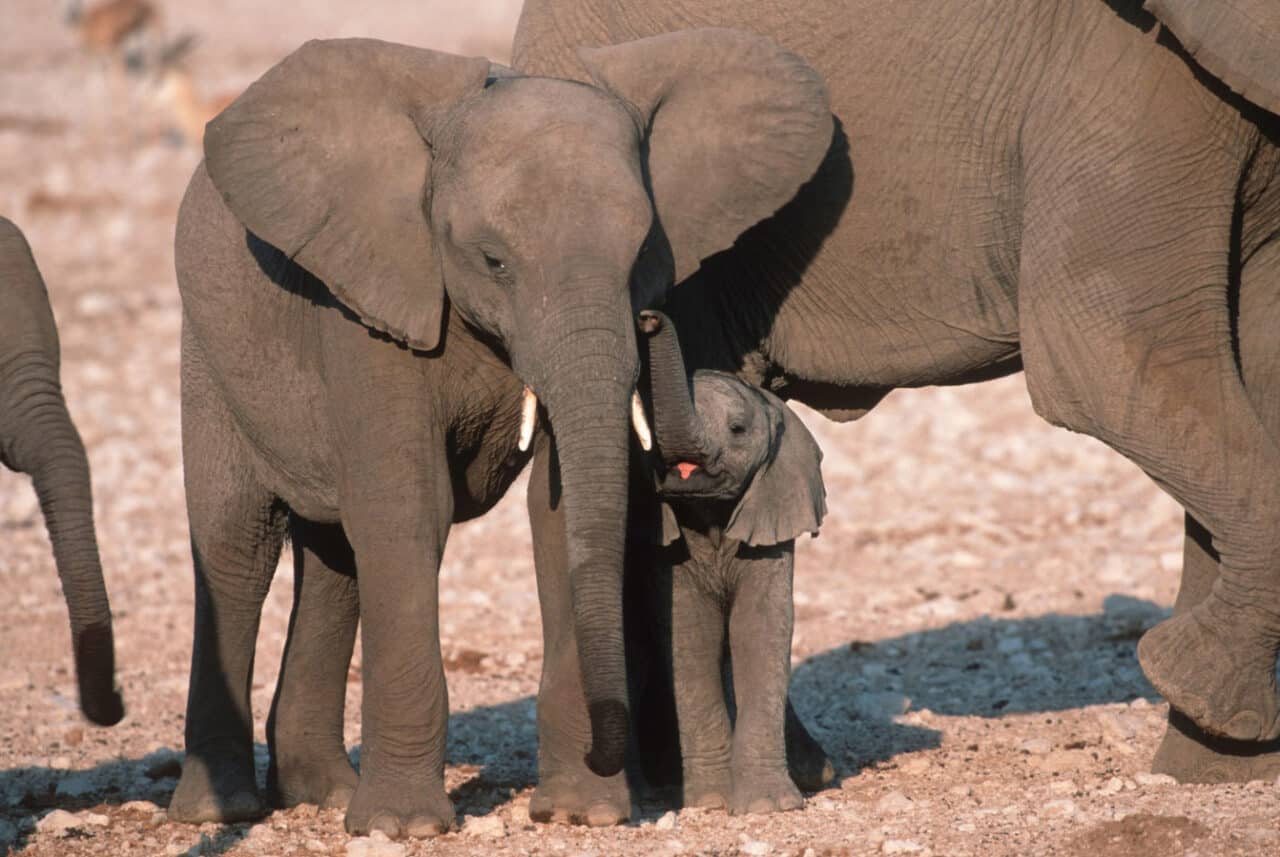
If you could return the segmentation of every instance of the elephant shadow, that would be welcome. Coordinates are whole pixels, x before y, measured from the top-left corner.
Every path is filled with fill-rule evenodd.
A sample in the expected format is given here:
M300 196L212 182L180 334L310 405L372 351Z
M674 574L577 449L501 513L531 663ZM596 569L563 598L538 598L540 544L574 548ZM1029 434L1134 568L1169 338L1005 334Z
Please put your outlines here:
M1143 699L1154 703L1161 699L1140 670L1136 655L1137 641L1147 629L1170 615L1170 610L1148 601L1114 593L1105 599L1102 612L1085 615L1049 614L1015 619L984 617L872 642L856 640L809 657L794 668L791 689L794 704L807 725L845 776L903 753L940 746L942 732L903 721L899 715L926 710L940 715L997 718L1005 714L1046 712Z

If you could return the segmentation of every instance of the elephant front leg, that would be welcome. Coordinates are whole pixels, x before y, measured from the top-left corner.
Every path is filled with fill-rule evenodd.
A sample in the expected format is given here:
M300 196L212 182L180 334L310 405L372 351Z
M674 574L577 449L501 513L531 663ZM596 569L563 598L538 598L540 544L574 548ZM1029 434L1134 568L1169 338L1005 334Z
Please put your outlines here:
M740 569L730 617L729 635L734 671L734 694L737 704L732 753L733 794L731 806L734 813L764 813L802 808L803 799L788 771L785 731L793 621L792 594L792 551L789 545L773 549L778 555L745 562Z
M448 700L439 639L438 602L438 570L452 514L452 496L444 456L424 466L400 464L397 475L373 468L361 471L361 479L342 494L343 526L349 536L359 569L358 590L363 658L362 750L359 782L347 809L346 830L359 836L377 830L391 837L431 837L450 830L456 817L443 783Z
M346 809L360 779L348 759L344 741L344 715L347 678L359 617L359 604L353 551L340 525L317 524L292 515L289 527L294 556L295 596L281 669L266 729L271 761L267 773L267 797L273 805L284 808L303 803Z
M530 815L535 821L609 826L630 818L631 799L624 773L602 778L587 768L585 757L593 736L583 689L569 582L565 521L562 503L552 501L550 465L552 455L550 438L539 436L527 494L544 639L544 659L537 704L539 784L530 803Z

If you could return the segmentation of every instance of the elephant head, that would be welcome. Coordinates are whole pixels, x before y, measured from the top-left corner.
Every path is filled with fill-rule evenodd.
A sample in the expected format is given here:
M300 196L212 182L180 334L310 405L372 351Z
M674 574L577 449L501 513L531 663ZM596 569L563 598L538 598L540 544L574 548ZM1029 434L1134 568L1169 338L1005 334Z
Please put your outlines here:
M425 353L444 348L442 320L449 306L509 358L514 371L545 409L559 460L577 638L593 732L588 764L600 775L621 768L627 724L621 593L626 505L628 411L638 373L632 307L656 299L710 254L728 247L742 229L772 214L812 175L831 141L831 123L823 82L803 61L763 38L728 30L684 31L584 53L584 62L600 85L515 75L486 61L364 39L309 42L262 77L207 127L204 139L207 173L241 223L318 277L363 324Z
M693 373L691 393L675 329L666 316L654 311L641 312L639 326L647 342L648 366L659 466L656 475L658 492L663 501L663 544L671 544L682 534L670 504L679 504L709 527L722 528L724 537L756 547L778 544L818 530L826 510L820 448L797 415L776 396L727 373L704 370Z

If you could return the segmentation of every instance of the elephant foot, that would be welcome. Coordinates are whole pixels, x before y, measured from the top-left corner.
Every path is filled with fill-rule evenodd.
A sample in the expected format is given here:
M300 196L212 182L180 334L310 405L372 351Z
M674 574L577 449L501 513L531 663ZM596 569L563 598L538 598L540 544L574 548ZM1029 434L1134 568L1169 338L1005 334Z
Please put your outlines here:
M631 803L629 790L622 774L606 778L597 777L588 773L578 777L552 774L540 782L531 799L529 809L530 817L537 822L565 824L583 824L593 827L613 826L625 821L631 816Z
M229 823L256 820L266 815L268 810L258 791L252 761L236 763L225 761L228 755L239 756L244 754L202 754L198 756L188 753L184 761L180 780L168 807L168 818L175 822L197 824L208 822ZM210 764L205 758L224 760Z
M1180 782L1213 784L1230 782L1273 781L1280 776L1280 740L1263 743L1235 741L1211 735L1197 727L1189 718L1171 709L1165 735L1152 761L1152 772L1170 775Z
M345 828L350 835L367 835L378 830L392 839L409 838L431 838L447 832L454 826L455 812L441 781L426 787L399 780L375 779L366 771L360 778L348 805L345 820Z
M816 792L830 785L835 780L835 769L821 745L811 735L797 718L788 716L785 733L787 764L792 780L799 789L806 792Z
M731 809L734 814L762 814L801 809L805 801L786 770L760 771L735 772Z
M733 781L730 770L727 765L722 768L685 771L683 783L683 806L712 809L721 808L726 810L729 806L733 790L732 785Z
M1207 733L1240 741L1270 741L1280 737L1280 703L1276 695L1274 646L1268 644L1248 616L1240 616L1234 625L1216 621L1204 601L1191 610L1161 623L1146 633L1138 643L1138 657L1146 676L1172 707L1186 715Z
M287 808L302 804L313 804L325 809L347 809L359 783L359 777L345 753L340 751L318 759L313 753L308 757L282 751L272 756L267 775L267 798L272 807Z

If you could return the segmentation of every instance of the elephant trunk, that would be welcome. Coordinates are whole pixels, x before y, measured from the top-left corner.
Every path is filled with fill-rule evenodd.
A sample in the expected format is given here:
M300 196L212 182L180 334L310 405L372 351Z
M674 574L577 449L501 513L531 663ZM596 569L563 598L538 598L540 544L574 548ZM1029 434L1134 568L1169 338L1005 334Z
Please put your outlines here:
M544 337L542 371L518 373L529 382L545 406L555 441L566 530L569 580L582 682L591 724L591 745L585 761L598 776L612 776L622 769L628 737L628 706L623 640L622 582L627 496L629 441L628 408L638 370L629 312L610 307L593 307L586 301L565 301L571 308L545 324L555 335ZM617 315L617 323L600 323Z
M689 382L676 331L669 319L659 311L645 310L639 316L639 328L645 336L649 382L654 414L654 428L656 443L663 462L669 466L682 462L703 463L706 455L705 433L693 403Z
M17 429L9 456L14 468L31 476L44 517L69 613L80 703L83 713L93 723L105 726L116 724L124 715L123 702L115 685L112 619L95 536L89 469L82 441L67 411L58 382L28 377L20 383L20 403L5 416ZM37 375L48 376L47 366Z

